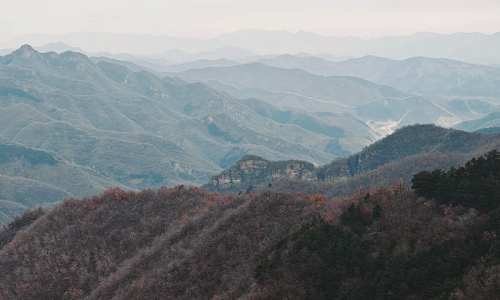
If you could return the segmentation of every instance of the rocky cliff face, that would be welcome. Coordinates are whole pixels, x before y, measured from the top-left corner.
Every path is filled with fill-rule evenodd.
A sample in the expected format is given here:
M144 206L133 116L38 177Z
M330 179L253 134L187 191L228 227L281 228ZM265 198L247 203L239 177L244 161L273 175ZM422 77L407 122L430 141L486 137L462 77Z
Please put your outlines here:
M349 162L352 158L351 155L348 159L344 158L340 158L336 160L329 164L320 167L317 172L319 180L324 180L326 181L338 179L345 179L351 177L353 174L354 170L351 170L355 167L351 167L352 163Z
M246 184L250 185L266 183L276 179L284 178L291 179L299 179L309 181L318 181L317 171L314 165L308 162L295 160L274 162L266 160L258 156L246 155L230 168L224 171L219 175L213 176L204 188L210 190L218 190L227 189L236 186L242 186Z

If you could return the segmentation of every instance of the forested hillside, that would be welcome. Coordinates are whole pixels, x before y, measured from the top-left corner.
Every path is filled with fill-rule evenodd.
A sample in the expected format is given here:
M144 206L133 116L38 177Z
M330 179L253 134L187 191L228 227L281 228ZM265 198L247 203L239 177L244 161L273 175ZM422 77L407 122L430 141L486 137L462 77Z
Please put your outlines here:
M465 166L448 172L437 170L431 174L443 178L437 182L429 178L429 171L415 175L413 187L416 193L409 192L403 185L397 185L392 189L361 190L352 197L344 200L343 207L338 214L326 212L326 220L320 219L305 226L299 231L281 241L257 267L255 277L263 286L260 291L272 292L275 298L306 299L495 299L500 282L498 278L499 260L497 233L500 228L500 199L499 195L500 171L499 167L500 157L498 151L492 151L485 156L470 161ZM424 196L438 196L436 202ZM294 286L282 284L294 280ZM455 190L458 179L460 186L459 192ZM343 202L331 202L335 206Z
M500 134L493 134L469 133L457 130L447 129L432 125L417 125L406 127L367 147L359 153L349 156L346 160L351 175L362 173L372 170L389 162L405 157L421 153L438 152L446 153L450 152L459 153L466 153L482 147L500 139ZM328 171L330 167L335 167L340 160L326 167L325 173L325 177L333 178L332 173Z
M0 232L0 298L5 299L494 299L500 282L497 275L500 259L497 233L500 229L500 154L493 150L485 156L474 159L458 169L419 173L414 178L415 193L403 184L369 190L361 189L349 197L331 198L318 194L312 196L302 192L266 191L256 194L222 196L195 188L178 187L128 192L117 188L108 190L97 196L80 199L70 198L45 214L42 210L28 211ZM461 198L451 194L459 184ZM436 175L440 180L428 179Z
M241 165L249 165L246 157L239 161L232 167L213 177L204 187L204 189L226 193L242 193L256 189L261 190L271 187L276 190L301 191L312 193L320 192L334 197L350 195L354 190L364 187L368 188L391 184L397 180L402 180L407 184L411 183L412 174L424 171L431 171L436 168L448 169L453 166L460 166L473 157L483 154L491 150L500 148L500 133L489 134L476 132L472 133L430 125L415 125L404 127L381 140L346 158L337 158L329 164L314 168L306 167L306 162L287 161L271 164L258 164L263 158L253 158L253 165L245 168Z

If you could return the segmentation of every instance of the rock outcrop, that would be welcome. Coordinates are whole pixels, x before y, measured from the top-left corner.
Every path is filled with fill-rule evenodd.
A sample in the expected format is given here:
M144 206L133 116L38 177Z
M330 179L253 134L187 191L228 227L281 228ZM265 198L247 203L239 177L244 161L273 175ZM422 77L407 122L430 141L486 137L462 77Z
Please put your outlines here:
M231 188L237 186L261 184L282 178L293 179L298 179L308 181L317 181L318 177L316 168L312 163L296 160L272 162L257 156L250 155L246 155L230 168L223 171L220 175L216 175L211 178L208 184L203 187L208 190L222 190Z

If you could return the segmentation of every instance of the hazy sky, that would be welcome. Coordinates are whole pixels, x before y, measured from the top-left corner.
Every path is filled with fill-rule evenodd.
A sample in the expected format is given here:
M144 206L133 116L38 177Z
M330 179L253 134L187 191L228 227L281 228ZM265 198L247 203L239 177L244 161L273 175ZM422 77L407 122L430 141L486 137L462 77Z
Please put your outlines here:
M258 28L271 30L306 31L315 32L322 35L353 36L369 38L387 35L404 35L422 31L428 31L441 33L472 32L494 33L500 31L500 0L305 0L211 0L29 0L1 0L0 21L0 41L26 33L40 33L55 34L88 31L147 34L186 37L208 38L246 28Z

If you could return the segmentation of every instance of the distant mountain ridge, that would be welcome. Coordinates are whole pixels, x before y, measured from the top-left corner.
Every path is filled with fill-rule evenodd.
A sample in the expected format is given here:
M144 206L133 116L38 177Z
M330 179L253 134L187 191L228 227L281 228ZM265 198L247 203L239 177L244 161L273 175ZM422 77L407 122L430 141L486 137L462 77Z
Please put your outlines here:
M315 54L328 53L339 56L350 55L356 57L368 55L380 56L395 59L405 59L410 57L423 56L434 58L445 58L481 64L500 64L500 34L462 33L449 34L419 33L407 36L390 36L369 40L352 37L325 37L317 34L305 32L270 31L255 29L249 29L223 35L209 40L190 39L161 36L99 33L82 33L55 35L25 35L0 44L0 49L13 49L27 43L39 46L51 43L61 42L81 48L91 52L127 53L145 55L164 53L171 50L178 50L190 52L194 49L201 52L206 51L211 51L228 46L246 49L261 54L278 54L306 52Z
M287 69L272 67L259 63L250 63L248 64L226 67L209 67L201 69L194 69L179 73L177 74L188 79L217 80L227 84L233 85L239 88L253 87L262 88L274 92L291 92L295 94L317 99L317 101L328 102L347 107L373 101L385 97L404 97L407 95L390 87L377 85L359 78L345 77L340 76L334 77L328 77L315 75L300 69Z
M199 69L208 67L231 66L239 65L240 63L236 61L223 58L214 60L204 59L199 59L194 61L178 64L172 65L165 68L163 72L180 72L187 71L193 69Z
M284 68L267 65L259 62L225 67L210 67L190 70L178 73L166 73L172 76L176 75L185 80L194 82L199 81L239 99L256 98L284 109L297 109L313 112L328 112L336 114L350 114L363 121L374 131L379 135L384 136L405 125L434 123L443 126L452 126L464 120L469 120L474 113L472 104L455 113L451 112L453 106L448 106L446 101L435 102L429 97L409 94L387 85L380 85L360 78L349 76L328 76L313 74L298 68ZM357 60L350 60L339 63L330 63L318 58L309 57L303 58L293 57L293 61L305 61L314 60L323 63L335 65L353 62L356 70L365 70L369 67L381 73L382 67L372 67L361 59L362 63L358 65ZM367 58L378 62L380 58ZM384 63L396 61L382 59Z
M240 64L234 60L243 60L249 57L260 57L257 53L243 49L228 46L217 49L213 51L207 51L192 54L177 50L172 50L162 54L148 55L133 55L126 53L113 54L108 52L89 52L77 47L73 47L61 42L55 42L33 48L42 53L54 52L60 54L68 51L81 53L96 60L109 59L113 60L118 64L126 62L133 63L146 69L158 72L177 72L199 67L205 65L233 65ZM15 50L7 49L5 50L0 50L0 56L9 54ZM174 68L169 68L170 65ZM128 67L131 67L129 63Z
M50 51L61 53L66 50L84 53L89 56L95 56L121 60L134 63L144 68L158 72L181 72L189 70L215 66L235 66L241 63L258 62L270 66L289 69L300 69L316 75L327 76L352 76L365 79L383 85L387 85L407 93L434 95L468 97L489 97L498 98L500 94L497 83L500 79L500 69L493 66L477 65L446 59L417 56L402 60L397 60L373 56L367 56L334 62L306 53L264 56L259 56L254 52L239 48L226 46L210 52L203 52L191 54L177 50L155 55L145 56L135 56L127 54L93 53L85 52L79 48L69 46L63 43L53 43L38 48L41 52Z
M403 60L394 60L381 57L369 56L350 59L339 62L330 62L317 57L298 57L290 55L283 55L274 58L258 60L259 62L270 66L292 69L297 68L316 74L324 76L352 76L362 78L383 85L387 85L407 93L430 94L454 96L500 97L499 83L500 79L500 69L491 66L477 65L446 59L437 59L425 57L414 57Z

